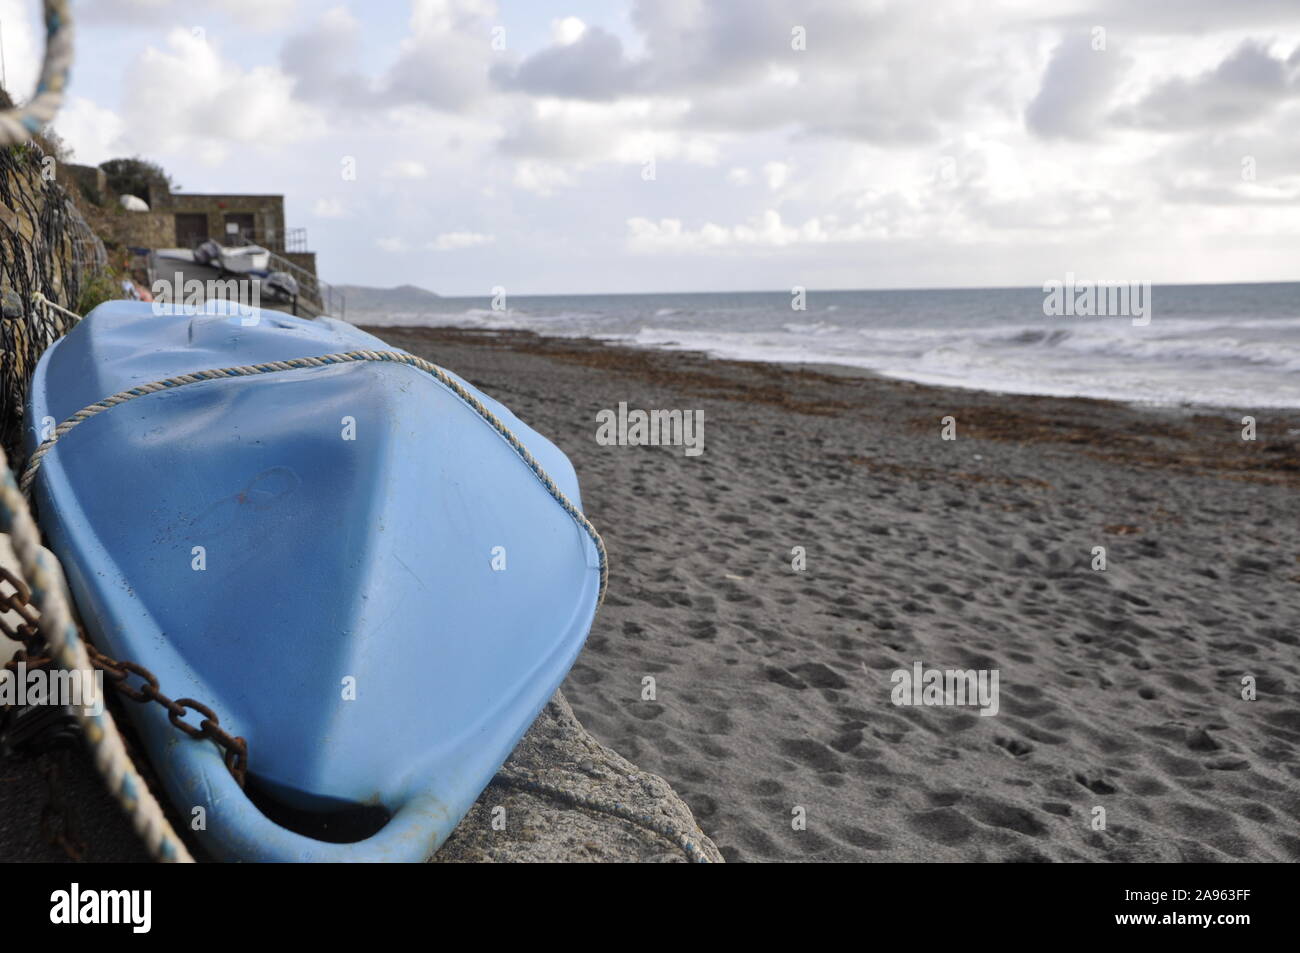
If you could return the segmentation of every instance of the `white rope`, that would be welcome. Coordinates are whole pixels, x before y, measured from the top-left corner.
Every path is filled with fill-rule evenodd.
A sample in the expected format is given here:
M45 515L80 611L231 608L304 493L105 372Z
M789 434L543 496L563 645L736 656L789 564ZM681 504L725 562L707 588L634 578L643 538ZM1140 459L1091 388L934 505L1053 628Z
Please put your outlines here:
M161 806L133 764L116 723L106 708L98 715L87 714L87 709L97 707L94 695L97 689L93 666L79 634L67 593L66 581L59 561L42 546L40 533L14 477L2 448L0 448L0 530L8 534L20 567L20 574L31 591L32 602L40 614L40 627L57 665L70 672L76 671L90 696L83 696L82 705L73 707L96 768L110 791L125 812L153 859L168 862L193 862L193 858L168 821ZM37 293L33 295L34 303L62 311L78 321L81 317Z
M8 533L23 576L31 591L32 601L41 616L40 629L58 666L70 672L79 672L84 691L81 705L73 707L97 769L154 859L169 862L193 862L192 857L172 828L163 809L133 765L120 732L106 708L97 716L86 711L95 706L96 683L93 666L78 632L66 594L66 583L59 563L42 548L39 531L8 466L7 459L0 448L0 465L4 469L0 485L0 531Z
M76 321L80 321L82 316L62 306L51 300L38 291L34 291L30 299L37 305L59 312L66 316L70 317Z
M73 30L68 0L44 0L43 5L46 34L46 51L38 84L35 94L25 106L0 112L0 146L16 145L27 141L53 119L62 103L69 72L73 59Z

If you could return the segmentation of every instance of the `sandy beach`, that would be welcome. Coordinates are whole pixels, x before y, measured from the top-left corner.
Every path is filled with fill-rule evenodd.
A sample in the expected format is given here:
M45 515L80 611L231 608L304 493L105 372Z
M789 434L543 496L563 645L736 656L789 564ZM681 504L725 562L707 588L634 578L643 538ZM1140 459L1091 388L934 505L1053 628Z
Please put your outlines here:
M384 328L384 339L460 373L556 442L576 464L586 512L603 534L611 560L610 593L563 691L595 738L673 786L729 861L1300 861L1300 520L1300 414L1258 414L1256 441L1241 440L1243 410L1193 414L1077 399L1036 398L927 387L835 369L714 361L694 353L637 350L523 333ZM627 408L703 411L703 453L688 456L682 447L601 445L596 438L599 412ZM64 860L39 834L45 789L34 765L15 761L4 771L0 835L11 858ZM143 860L142 848L82 757L65 779L94 860ZM916 668L997 673L997 705L894 705L894 673ZM944 417L951 417L956 439L943 440ZM1253 678L1254 700L1242 698L1245 676ZM1094 569L1098 547L1105 547L1106 569Z
M1259 413L1255 442L1242 441L1242 408L1195 414L1076 399L1036 398L927 387L840 371L714 361L697 354L644 351L514 333L384 328L385 339L457 371L553 439L576 463L587 512L606 539L613 568L609 596L564 690L581 720L600 741L671 782L730 861L812 860L969 861L1294 861L1300 859L1300 656L1300 520L1300 414ZM704 411L704 452L694 457L670 446L601 446L595 439L597 414L624 401L630 408ZM895 706L891 675L917 666L998 672L998 712L984 717L977 706ZM942 419L954 417L956 440L942 440ZM794 547L805 549L806 569L792 569ZM1245 676L1254 679L1255 699L1242 699ZM1097 546L1105 547L1106 570L1094 570ZM654 679L654 700L642 700L647 675Z

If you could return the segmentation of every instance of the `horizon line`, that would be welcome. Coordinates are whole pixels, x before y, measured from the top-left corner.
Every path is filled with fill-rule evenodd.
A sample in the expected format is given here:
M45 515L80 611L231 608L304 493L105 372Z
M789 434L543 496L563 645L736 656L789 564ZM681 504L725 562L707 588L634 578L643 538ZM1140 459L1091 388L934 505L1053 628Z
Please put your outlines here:
M776 294L789 295L793 291L783 289L712 290L637 291L617 292L548 292L544 293L506 292L509 298L581 297L639 297L659 295L732 295L741 294L764 295ZM825 288L804 288L806 294L830 294L864 292L975 291L1043 291L1040 285L941 285L931 286ZM494 294L445 294L408 282L391 286L365 285L348 282L329 283L340 289L348 287L380 291L394 291L404 288L414 288L444 299L491 299ZM1300 278L1241 281L1172 282L1151 282L1152 287L1209 287L1300 284ZM1115 279L1081 279L1081 283L1102 282L1119 282Z

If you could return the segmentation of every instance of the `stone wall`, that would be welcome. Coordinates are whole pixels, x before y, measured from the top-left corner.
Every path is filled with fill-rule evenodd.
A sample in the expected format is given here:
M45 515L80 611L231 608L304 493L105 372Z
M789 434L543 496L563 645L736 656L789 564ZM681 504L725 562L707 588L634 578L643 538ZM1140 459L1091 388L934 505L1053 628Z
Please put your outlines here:
M12 460L19 449L22 410L30 377L42 351L76 322L50 309L36 309L31 300L36 291L62 307L77 311L85 284L107 264L104 246L86 222L56 174L57 163L34 143L0 149L0 348L0 441Z
M313 275L317 275L316 266L316 252L280 252L279 254L284 258Z
M88 201L102 205L109 197L106 172L97 167L63 162L57 164L56 175L57 181L70 191L79 190Z
M165 193L156 197L159 204L151 207L154 211L188 214L204 214L207 218L207 236L220 242L224 241L226 234L227 215L248 215L252 217L253 233L245 236L255 243L274 249L284 246L285 233L283 195L238 195Z
M177 240L174 215L167 212L139 212L122 209L119 214L120 229L119 234L123 245L129 248L142 248L146 249L173 248L177 246Z

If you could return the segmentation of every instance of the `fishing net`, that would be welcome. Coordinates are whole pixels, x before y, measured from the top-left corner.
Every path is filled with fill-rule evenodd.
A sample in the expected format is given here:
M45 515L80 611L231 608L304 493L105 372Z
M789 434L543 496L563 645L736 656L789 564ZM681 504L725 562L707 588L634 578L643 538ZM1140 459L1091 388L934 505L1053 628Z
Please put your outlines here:
M63 307L75 312L85 283L108 265L105 249L63 187L53 178L54 159L34 143L0 149L0 358L0 441L13 464L22 460L21 421L28 387L38 359L48 346L71 329L76 320L65 312L33 302L35 292Z

